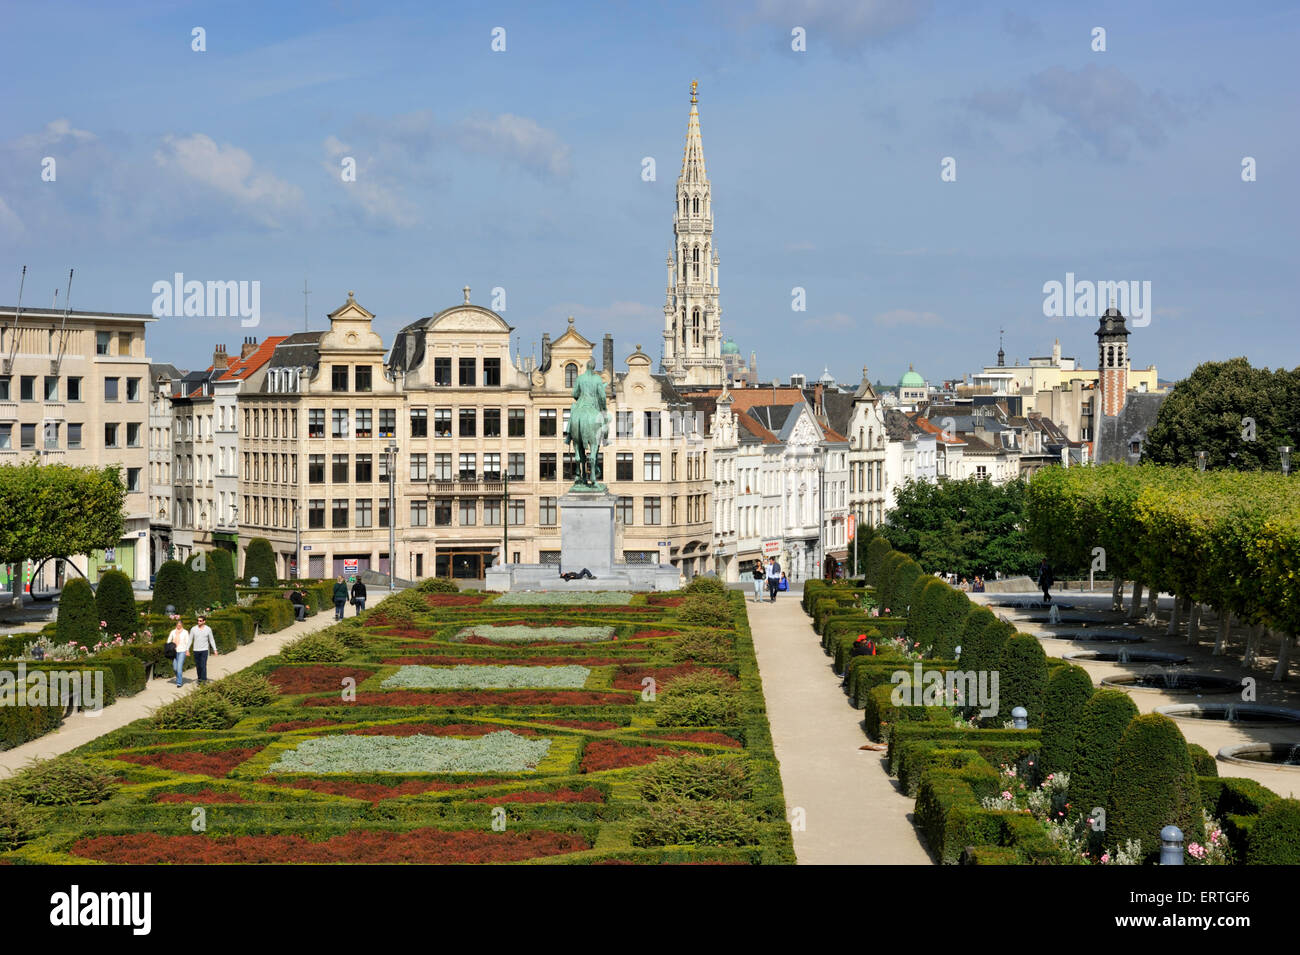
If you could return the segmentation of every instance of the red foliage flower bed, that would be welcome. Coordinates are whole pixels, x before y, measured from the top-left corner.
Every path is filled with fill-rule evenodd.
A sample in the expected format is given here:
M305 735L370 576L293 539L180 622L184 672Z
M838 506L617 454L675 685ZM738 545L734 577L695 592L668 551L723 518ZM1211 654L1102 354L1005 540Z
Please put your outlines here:
M306 719L275 723L268 726L267 732L287 732L293 730L323 726L336 725L337 721L329 719Z
M630 639L636 640L669 637L678 635L676 631L665 630L661 629L649 629L645 630L640 630L633 633Z
M143 765L157 767L180 773L189 773L219 777L227 775L233 768L259 752L260 747L248 748L236 748L210 752L187 751L168 751L145 753L130 753L119 755L113 758Z
M283 786L369 801L374 804L387 799L428 792L470 788L498 783L502 781L495 778L480 778L456 782L423 780L408 780L393 784L356 782L343 780L317 779L279 779L269 777L260 779L261 783Z
M660 739L717 744L737 748L742 746L741 742L725 734L715 731L694 731L669 734L662 734L656 737Z
M586 744L580 766L580 772L586 773L648 764L662 757L683 755L684 751L674 748L645 745L629 745L611 740L594 740Z
M70 849L74 855L119 864L194 863L402 863L477 863L510 862L585 850L591 846L580 834L545 831L448 831L425 828L408 832L354 831L317 841L298 835L211 836L192 834L167 836L151 833L93 837L80 840Z
M154 803L182 803L187 804L214 803L245 803L250 801L235 793L220 792L209 789L205 789L194 793L161 793L154 799Z
M684 601L685 597L673 597L654 595L647 596L647 602L651 605L656 607L673 608L680 606Z
M682 664L674 666L620 666L617 670L612 684L614 688L640 691L643 687L642 680L646 677L652 677L660 688L675 677L687 674L708 671L726 677L728 682L734 683L734 677L722 671L690 664Z
M629 705L637 702L637 695L592 691L491 690L437 692L421 691L401 691L358 693L356 705L404 707L410 706L452 707L507 706L564 706ZM305 706L334 706L338 701L329 697L304 700Z
M622 724L609 721L591 721L555 719L545 721L547 725L570 728L598 731L619 728Z
M451 594L435 593L426 595L426 601L429 607L453 607L476 606L482 603L486 598L486 594Z
M571 657L561 656L520 658L502 657L409 656L383 660L383 665L420 665L443 666L457 665L512 666L554 666L558 665L605 666L626 663L626 659L605 657Z
M450 724L409 723L362 727L347 731L347 735L363 735L404 736L420 735L437 736L481 736L502 730L507 728L498 724L468 724L464 723ZM512 726L508 731L521 735L537 736L537 730Z
M600 790L590 787L577 791L565 787L550 792L538 791L517 792L498 796L473 799L468 802L497 804L510 803L590 802L604 802L604 795Z
M344 666L316 665L280 666L268 674L268 679L279 687L283 694L297 694L330 691L342 692L343 687L342 680L351 677L358 684L374 674L375 670Z

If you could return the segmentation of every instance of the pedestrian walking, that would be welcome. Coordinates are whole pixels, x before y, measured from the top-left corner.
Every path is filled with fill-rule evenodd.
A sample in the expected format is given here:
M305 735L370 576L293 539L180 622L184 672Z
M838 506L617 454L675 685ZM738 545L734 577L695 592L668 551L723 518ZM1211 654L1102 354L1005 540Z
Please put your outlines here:
M189 631L191 651L194 657L196 667L198 684L203 685L208 682L207 673L207 664L209 652L216 656L217 652L214 633L211 628L207 625L205 616L199 614L195 627Z
M756 560L753 565L752 576L755 602L761 602L763 592L765 577L766 577L761 560Z
M177 617L174 629L170 632L167 643L172 649L170 653L172 657L177 686L181 688L184 684L183 673L186 654L189 650L191 641L190 632L185 628L181 619Z
M336 582L333 588L332 597L335 608L335 620L342 620L344 616L344 606L348 599L348 588L341 575L336 578Z
M1044 603L1050 603L1051 599L1049 590L1054 582L1054 576L1050 565L1045 556L1041 561L1038 570L1037 579L1037 583L1043 594Z
M766 575L766 580L769 593L769 602L775 602L777 593L783 575L780 566L775 557L770 559Z
M367 595L367 591L365 585L358 577L351 588L351 597L357 616L365 609Z

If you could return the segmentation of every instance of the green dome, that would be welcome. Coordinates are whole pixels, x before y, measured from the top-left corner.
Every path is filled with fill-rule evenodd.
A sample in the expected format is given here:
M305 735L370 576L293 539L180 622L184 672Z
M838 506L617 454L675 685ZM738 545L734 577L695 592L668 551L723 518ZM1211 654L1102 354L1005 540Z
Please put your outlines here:
M738 345L732 340L725 340L721 346L721 354L728 355L739 355L740 351Z
M899 387L917 388L924 387L925 383L921 375L917 373L909 365L909 371L900 378Z

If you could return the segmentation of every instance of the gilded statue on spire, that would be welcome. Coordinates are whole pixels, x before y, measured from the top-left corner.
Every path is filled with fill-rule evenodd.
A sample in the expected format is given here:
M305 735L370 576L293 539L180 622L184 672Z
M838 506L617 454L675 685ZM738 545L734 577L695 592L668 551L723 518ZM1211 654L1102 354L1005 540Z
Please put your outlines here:
M698 81L693 80L691 84L691 104L698 104L697 95Z

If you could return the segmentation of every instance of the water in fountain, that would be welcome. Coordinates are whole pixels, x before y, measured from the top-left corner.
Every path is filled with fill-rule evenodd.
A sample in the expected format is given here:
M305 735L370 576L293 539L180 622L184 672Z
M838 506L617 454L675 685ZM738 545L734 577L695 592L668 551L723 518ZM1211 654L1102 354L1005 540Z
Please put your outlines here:
M1284 762L1285 765L1295 765L1300 766L1300 742L1292 745Z
M1054 603L1050 608L1048 616L1048 622L1051 624L1060 624L1060 617L1058 608Z
M1121 664L1129 662L1129 652L1127 648L1120 648L1117 654L1117 662L1121 663Z

